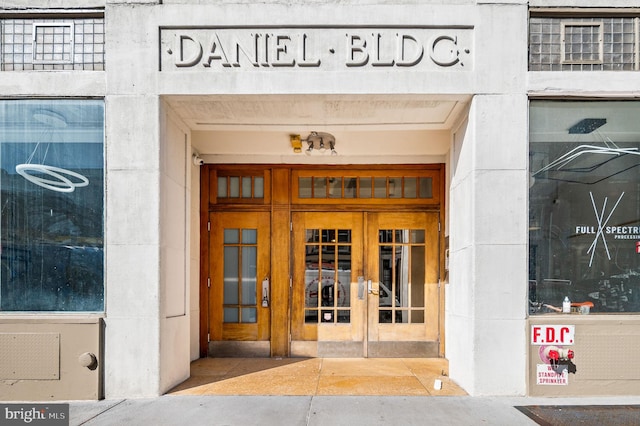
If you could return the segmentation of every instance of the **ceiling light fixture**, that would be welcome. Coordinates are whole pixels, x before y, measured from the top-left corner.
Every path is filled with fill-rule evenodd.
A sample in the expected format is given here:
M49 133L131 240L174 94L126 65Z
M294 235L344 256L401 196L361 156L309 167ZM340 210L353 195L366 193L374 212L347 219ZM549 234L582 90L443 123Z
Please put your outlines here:
M307 147L304 151L306 155L312 155L314 151L323 154L330 152L331 155L336 155L338 154L335 148L336 142L335 137L329 133L312 131L307 137L303 139L298 135L290 135L290 141L295 154L302 152L302 142L307 142ZM327 145L329 149L327 152Z

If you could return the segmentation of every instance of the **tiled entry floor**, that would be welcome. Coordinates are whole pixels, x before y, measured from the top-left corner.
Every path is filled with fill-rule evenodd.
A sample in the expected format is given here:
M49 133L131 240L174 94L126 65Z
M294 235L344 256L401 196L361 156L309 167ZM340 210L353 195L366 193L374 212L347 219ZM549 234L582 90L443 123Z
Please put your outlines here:
M467 395L464 391L448 378L448 360L437 358L303 358L202 358L191 363L191 377L167 393L175 395L317 395L435 396ZM437 378L442 382L441 390L436 390L434 385Z

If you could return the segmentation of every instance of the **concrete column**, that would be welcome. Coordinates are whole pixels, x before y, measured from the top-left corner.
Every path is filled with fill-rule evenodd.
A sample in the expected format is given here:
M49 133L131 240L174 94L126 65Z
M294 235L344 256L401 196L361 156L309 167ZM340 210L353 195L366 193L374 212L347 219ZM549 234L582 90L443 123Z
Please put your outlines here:
M527 95L477 95L472 102L468 122L456 133L452 158L450 260L450 282L447 294L447 356L450 361L450 375L473 395L520 395L525 393L526 363L526 334L525 325L527 301L527 202L528 191L527 166Z

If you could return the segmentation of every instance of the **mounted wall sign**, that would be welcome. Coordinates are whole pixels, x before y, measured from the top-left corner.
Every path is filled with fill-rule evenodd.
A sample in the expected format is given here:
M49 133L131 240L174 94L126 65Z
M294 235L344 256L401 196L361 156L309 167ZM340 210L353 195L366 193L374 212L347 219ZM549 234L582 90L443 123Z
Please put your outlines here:
M376 67L401 69L418 68L430 70L444 69L470 72L473 68L471 47L473 43L473 27L440 28L430 27L348 27L268 28L160 28L160 45L161 71L177 71L184 70L217 71L251 69L296 68L300 69L321 68L331 70L359 69Z

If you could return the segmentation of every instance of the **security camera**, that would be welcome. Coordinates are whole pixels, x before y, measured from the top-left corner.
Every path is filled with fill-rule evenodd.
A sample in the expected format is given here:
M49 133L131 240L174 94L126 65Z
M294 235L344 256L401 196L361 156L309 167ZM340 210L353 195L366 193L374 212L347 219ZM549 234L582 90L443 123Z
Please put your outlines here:
M201 166L204 165L204 160L196 154L193 154L192 158L193 160L193 164L197 166Z

